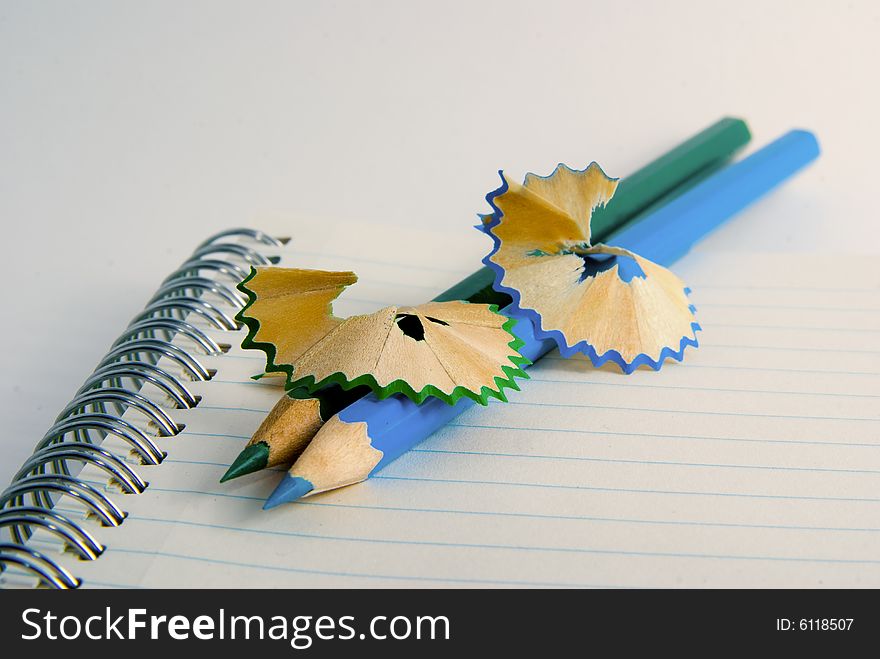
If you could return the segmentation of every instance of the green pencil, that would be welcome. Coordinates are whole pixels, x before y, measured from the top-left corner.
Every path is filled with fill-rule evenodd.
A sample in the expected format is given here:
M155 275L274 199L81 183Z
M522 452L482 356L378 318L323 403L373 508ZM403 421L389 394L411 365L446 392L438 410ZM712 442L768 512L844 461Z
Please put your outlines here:
M751 137L748 127L742 119L724 118L679 145L621 181L614 196L607 206L596 211L592 218L592 234L598 243L626 225L646 209L666 202L682 193L727 162ZM306 447L325 421L368 392L364 387L345 392L335 385L310 396L302 390L295 390L282 397L223 476L221 482L263 469L283 465L289 466ZM508 296L493 290L494 273L485 266L436 297L434 301L462 300L506 306L510 303Z

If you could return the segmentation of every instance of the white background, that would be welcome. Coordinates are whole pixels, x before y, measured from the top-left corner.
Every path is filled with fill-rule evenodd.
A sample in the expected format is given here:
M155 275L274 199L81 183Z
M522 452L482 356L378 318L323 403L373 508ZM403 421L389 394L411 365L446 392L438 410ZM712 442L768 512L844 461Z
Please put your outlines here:
M877 253L878 65L880 61L880 3L827 1L642 2L10 2L0 1L0 213L6 281L2 310L0 486L8 479L127 322L143 305L158 283L208 232L245 224L290 235L300 223L348 221L448 227L470 242L480 238L466 228L484 207L483 195L497 184L496 170L547 172L560 160L579 167L597 159L611 175L624 175L725 114L748 119L758 146L792 127L810 128L818 135L824 152L818 165L705 241L705 249L817 250Z

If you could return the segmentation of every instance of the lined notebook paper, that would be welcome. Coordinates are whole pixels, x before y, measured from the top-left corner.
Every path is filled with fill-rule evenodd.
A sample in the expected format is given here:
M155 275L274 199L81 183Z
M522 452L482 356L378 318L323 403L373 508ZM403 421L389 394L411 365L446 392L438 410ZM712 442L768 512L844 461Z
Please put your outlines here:
M141 496L114 496L129 515L120 529L91 528L109 548L97 562L75 562L85 586L169 587L174 586L563 586L586 587L741 586L880 586L880 274L868 258L696 252L672 268L691 286L701 325L700 348L658 373L641 370L630 376L552 353L535 365L509 403L473 408L367 482L263 513L260 506L282 475L278 470L221 484L217 481L282 393L277 383L249 380L264 364L262 353L240 350L240 334L215 332L216 340L234 345L226 355L202 360L217 376L191 388L203 398L197 407L174 416L187 427L180 435L160 441L169 458L160 466L138 468L150 486ZM356 270L361 279L335 306L340 315L369 312L389 303L412 304L425 301L475 269L486 245L474 241L461 247L442 235L397 232L394 246L363 228L357 237L319 242L294 238L282 265ZM104 488L106 478L90 467L81 474Z

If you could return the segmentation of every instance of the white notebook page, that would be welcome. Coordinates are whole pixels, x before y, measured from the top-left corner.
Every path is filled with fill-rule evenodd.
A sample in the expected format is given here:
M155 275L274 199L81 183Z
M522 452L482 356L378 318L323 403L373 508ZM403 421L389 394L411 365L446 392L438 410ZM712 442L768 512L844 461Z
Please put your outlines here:
M218 372L213 381L190 386L203 399L197 408L172 414L187 427L179 436L160 440L169 457L161 466L137 468L150 485L142 496L126 496L107 488L129 516L119 530L89 526L109 548L96 562L62 559L89 586L175 587L226 586L376 587L451 586L699 587L704 586L880 586L880 274L868 258L696 252L673 267L692 288L701 324L700 349L687 351L685 362L627 376L610 367L597 370L584 360L564 360L554 351L535 366L509 403L473 408L367 482L265 512L260 507L282 474L271 471L221 484L217 481L282 392L276 384L248 380L264 364L262 353L240 350L241 334L215 333L219 341L236 344L226 356L199 359ZM362 229L356 238L293 240L283 265L357 270L361 280L336 307L339 314L364 313L386 304L423 302L475 269L486 243L457 244L444 235L395 235L394 249L373 230ZM103 486L99 471L84 470Z

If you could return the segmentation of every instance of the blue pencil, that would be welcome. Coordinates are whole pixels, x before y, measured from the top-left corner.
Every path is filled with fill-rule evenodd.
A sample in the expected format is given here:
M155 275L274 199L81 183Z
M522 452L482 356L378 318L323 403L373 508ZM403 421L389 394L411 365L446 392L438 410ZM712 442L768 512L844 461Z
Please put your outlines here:
M362 481L374 474L475 404L471 399L462 399L452 406L433 398L419 406L399 394L381 401L371 394L347 407L326 423L267 500L264 510L299 498ZM628 249L667 267L688 252L697 241L794 174L818 156L819 147L814 135L795 129L748 157L711 176L683 194L614 234L607 243ZM526 344L520 349L524 356L535 362L555 346L552 340L535 340L531 324L523 319L516 325L516 333Z

